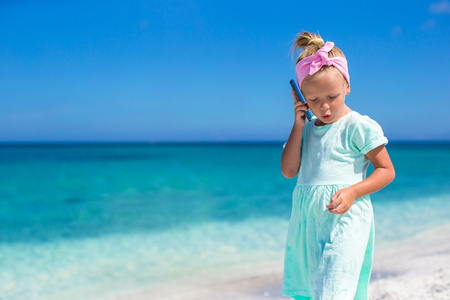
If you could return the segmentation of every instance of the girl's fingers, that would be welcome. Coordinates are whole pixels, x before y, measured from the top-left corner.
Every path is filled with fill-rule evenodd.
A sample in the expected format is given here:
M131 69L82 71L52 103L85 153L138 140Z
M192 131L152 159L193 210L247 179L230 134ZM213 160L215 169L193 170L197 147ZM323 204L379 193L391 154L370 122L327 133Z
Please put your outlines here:
M330 204L326 206L328 209L330 213L343 214L347 212L351 207L353 203L354 199L348 189L343 189L338 191L331 197Z
M294 111L296 122L302 122L303 124L305 117L305 111L309 110L308 109L308 107L303 102L299 101L295 101L293 105L294 105ZM295 100L295 97L293 93L294 98Z
M338 206L337 208L333 209L329 209L329 212L332 213L338 214L342 214L346 213L349 209L344 207L342 207L342 205Z
M334 208L340 204L341 204L342 200L343 199L339 198L340 194L339 191L333 195L330 201L330 204L326 206L326 207L330 209L330 208Z
M305 113L307 109L305 106L299 106L295 108L295 111L294 109L295 114L300 113L300 114L302 117Z
M337 202L333 202L328 205L327 206L329 212L332 213L341 214L345 213L346 209L341 201L335 201Z
M295 113L300 112L304 113L306 111L303 109L299 108L295 108Z
M330 211L335 210L339 208L341 208L342 205L340 204L329 204L331 205L327 205L327 209Z
M299 113L302 117L304 115L306 110L307 110L307 107L306 106L301 104L301 101L299 104L298 102L294 104L294 108L295 114Z
M305 112L307 109L304 107L298 107L300 108L295 108L295 112L300 111Z
M295 108L299 107L303 110L308 110L308 106L304 103L300 101L296 101L295 103L294 101L294 106Z
M339 208L335 208L337 209L329 210L330 213L338 214L342 214L345 212L342 212Z
M306 110L308 109L307 104L301 101L298 100L301 100L296 98L296 93L295 95L294 90L291 90L294 101L294 105L299 104L305 105L306 107L305 111Z

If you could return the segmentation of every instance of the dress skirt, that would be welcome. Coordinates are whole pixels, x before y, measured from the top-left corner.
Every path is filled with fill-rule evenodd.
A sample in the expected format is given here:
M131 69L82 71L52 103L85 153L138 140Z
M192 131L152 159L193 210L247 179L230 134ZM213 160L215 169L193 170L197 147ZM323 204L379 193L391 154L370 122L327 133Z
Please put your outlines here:
M341 184L331 185L309 185L297 184L293 193L292 209L287 240L285 256L283 286L283 295L303 299L364 300L368 299L368 289L373 259L374 237L374 224L372 203L368 195L355 200L349 211L341 215L330 213L327 208L331 198L337 191L350 185Z

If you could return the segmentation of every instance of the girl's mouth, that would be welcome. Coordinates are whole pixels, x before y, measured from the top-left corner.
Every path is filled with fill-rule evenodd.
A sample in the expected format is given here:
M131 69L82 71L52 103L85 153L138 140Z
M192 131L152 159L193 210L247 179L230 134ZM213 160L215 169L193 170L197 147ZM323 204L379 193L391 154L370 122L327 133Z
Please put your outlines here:
M324 115L321 117L326 120L327 120L332 116L328 114Z

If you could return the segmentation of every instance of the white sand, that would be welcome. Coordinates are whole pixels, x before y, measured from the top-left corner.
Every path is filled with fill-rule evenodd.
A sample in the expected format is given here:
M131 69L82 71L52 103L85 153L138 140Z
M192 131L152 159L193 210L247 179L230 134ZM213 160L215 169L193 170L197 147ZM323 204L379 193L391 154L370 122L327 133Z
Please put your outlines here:
M397 300L408 299L450 299L450 224L418 235L405 241L376 246L374 264L370 289L370 300L389 299ZM258 300L269 299L273 300L292 299L281 295L282 269L282 262L272 262L259 266L258 269L242 266L238 268L223 270L215 275L198 273L193 274L192 278L153 287L143 290L106 298L107 300L118 299L130 300L153 299L176 300Z
M446 225L418 235L404 242L393 245L385 249L381 247L376 248L374 262L374 266L370 288L370 300L387 299L450 299L450 225Z
M268 263L258 266L258 269L248 266L242 266L234 268L227 268L223 270L218 270L214 274L198 271L190 278L173 281L162 284L142 290L103 298L103 300L142 300L146 299L159 300L211 300L215 299L220 300L225 299L229 300L233 299L246 300L267 299L267 296L281 295L282 265L278 262L274 263ZM280 299L290 299L287 296ZM270 299L276 299L271 296Z

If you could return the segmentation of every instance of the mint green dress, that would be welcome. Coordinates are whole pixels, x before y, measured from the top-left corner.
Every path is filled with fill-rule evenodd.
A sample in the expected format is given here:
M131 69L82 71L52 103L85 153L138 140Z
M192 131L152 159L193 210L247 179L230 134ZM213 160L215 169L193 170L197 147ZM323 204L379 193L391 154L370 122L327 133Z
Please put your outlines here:
M330 202L332 196L339 190L359 182L366 178L366 172L369 162L365 154L377 147L388 143L380 126L373 120L352 110L336 122L322 126L315 126L315 118L304 126L301 154L301 165L296 186L293 192L292 209L285 253L283 288L283 295L299 299L331 299L335 300L368 299L368 290L373 258L374 236L373 209L369 195L355 200L349 211L341 215L330 213L326 207Z

